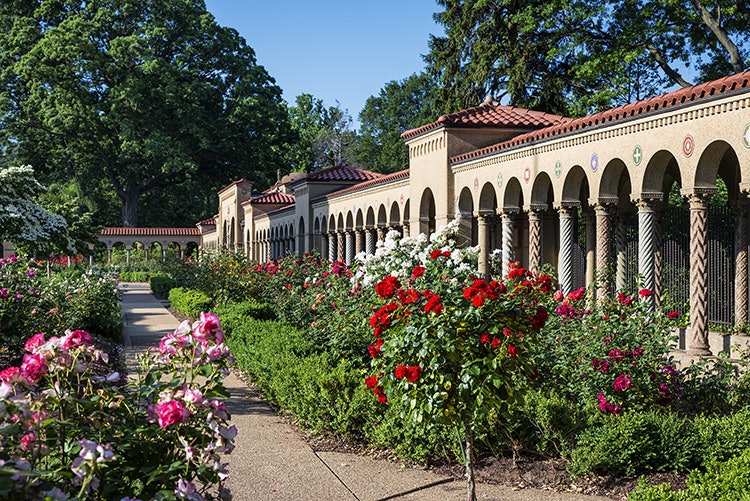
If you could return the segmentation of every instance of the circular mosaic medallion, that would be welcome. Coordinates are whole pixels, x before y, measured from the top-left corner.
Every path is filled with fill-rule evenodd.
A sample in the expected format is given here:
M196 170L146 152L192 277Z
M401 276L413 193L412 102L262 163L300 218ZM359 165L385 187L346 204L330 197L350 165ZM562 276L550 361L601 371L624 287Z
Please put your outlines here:
M497 178L497 182L498 188L501 188L503 184L503 178L502 173L499 173Z
M524 176L524 180L527 184L529 182L531 174L530 175L530 170L527 166L527 168L525 168L523 176Z
M746 148L750 148L750 124L747 124L745 128L743 134L743 144L744 144Z
M690 157L693 153L695 148L694 140L691 135L687 135L684 139L682 144L683 153L686 157Z
M557 178L558 178L561 176L562 168L561 161L558 160L555 164L554 171Z
M632 156L634 164L637 166L640 165L641 162L643 158L643 154L642 149L640 145L636 145L633 150Z
M599 166L599 158L597 153L594 153L591 158L590 163L590 167L592 171L592 172L596 172Z

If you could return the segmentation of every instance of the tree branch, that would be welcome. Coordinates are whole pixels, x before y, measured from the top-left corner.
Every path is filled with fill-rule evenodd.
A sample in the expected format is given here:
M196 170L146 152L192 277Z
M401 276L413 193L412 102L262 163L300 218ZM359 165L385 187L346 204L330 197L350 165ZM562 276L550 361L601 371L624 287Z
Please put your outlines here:
M722 28L720 24L698 0L690 0L690 2L699 12L704 23L712 32L728 54L733 68L736 73L741 73L744 69L744 65L737 46L730 38L727 32Z
M683 87L688 87L694 85L687 81L673 68L665 61L661 53L657 47L650 43L646 45L646 47L650 54L660 67L671 80Z

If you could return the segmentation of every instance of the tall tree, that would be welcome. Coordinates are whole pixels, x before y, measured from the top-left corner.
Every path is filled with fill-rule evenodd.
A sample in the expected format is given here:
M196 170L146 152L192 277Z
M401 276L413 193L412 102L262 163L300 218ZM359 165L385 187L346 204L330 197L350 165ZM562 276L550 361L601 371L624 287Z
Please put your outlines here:
M178 185L186 179L197 179L203 189L211 191L242 175L262 185L272 182L288 144L293 138L280 90L262 66L257 65L254 52L234 30L218 26L202 0L13 0L0 4L0 128L7 142L19 143L18 159L33 162L48 179L60 180L73 176L94 188L104 178L122 202L122 225L137 226L140 200L147 193Z
M295 171L309 172L332 166L342 162L351 163L355 160L354 146L356 142L356 135L352 129L352 119L347 110L342 109L338 101L332 106L326 107L323 101L309 94L302 94L296 97L294 105L289 107L289 114L293 129L299 136L299 141L293 150L289 154L289 163Z
M408 148L400 137L403 131L432 122L440 116L435 104L438 89L433 79L426 73L412 75L400 81L389 81L380 91L378 95L369 97L359 115L360 125L357 149L357 162L374 171L384 173L390 173L408 168Z
M750 61L750 9L739 0L719 0L709 3L702 0L436 0L443 9L435 19L445 27L446 36L431 36L430 52L425 58L432 74L439 78L443 91L439 103L445 112L477 105L487 93L511 104L562 114L576 115L591 112L645 97L677 85L684 86L746 69Z

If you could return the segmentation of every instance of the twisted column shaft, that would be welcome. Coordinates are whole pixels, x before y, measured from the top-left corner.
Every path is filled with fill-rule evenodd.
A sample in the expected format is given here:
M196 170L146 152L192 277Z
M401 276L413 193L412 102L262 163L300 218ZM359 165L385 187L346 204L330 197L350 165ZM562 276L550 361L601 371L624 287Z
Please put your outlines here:
M335 232L328 233L328 260L331 262L336 262L337 258L337 248L338 250L337 241L337 236Z
M574 234L574 214L575 208L567 207L558 208L560 225L560 245L559 264L558 262L560 288L565 295L571 292L572 288L573 270L573 265L572 260L573 256Z
M536 210L528 210L529 232L529 269L533 271L539 271L541 264L542 255L541 254L541 232L542 228L541 219L541 214Z
M353 261L355 253L355 249L354 236L350 230L345 233L345 241L344 239L345 250L344 255L347 266L351 265Z
M738 327L746 326L748 314L748 254L747 249L748 245L747 216L748 212L747 207L748 199L744 199L735 203L735 304L735 325Z
M711 355L708 339L707 302L707 227L708 201L711 195L694 193L689 196L690 208L690 320L691 327L690 340L687 352L693 355Z
M654 236L654 220L653 201L648 199L641 199L637 202L638 212L639 231L638 250L638 271L642 281L642 287L654 292L654 253L655 249ZM645 298L653 308L653 295Z
M598 284L597 297L601 302L610 292L610 265L611 247L612 227L610 213L610 205L606 204L598 204L595 206L596 228L596 267Z
M505 277L509 272L509 263L515 262L515 257L513 251L513 215L509 213L503 213L501 217L502 223L502 239L501 243L502 249L502 273Z
M374 255L375 251L376 236L373 229L366 229L365 232L365 247L367 255Z

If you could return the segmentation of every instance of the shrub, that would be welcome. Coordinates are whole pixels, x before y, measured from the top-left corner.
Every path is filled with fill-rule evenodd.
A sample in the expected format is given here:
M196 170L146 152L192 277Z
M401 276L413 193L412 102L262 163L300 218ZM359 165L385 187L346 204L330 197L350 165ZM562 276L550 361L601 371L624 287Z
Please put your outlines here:
M228 494L221 489L227 474L223 456L232 450L236 428L229 425L229 414L221 397L228 396L221 380L228 374L229 355L216 316L201 315L201 320L192 326L187 322L161 340L158 351L144 354L139 360L140 369L135 377L122 382L118 373L106 373L107 356L92 346L90 335L83 330L67 331L64 336L46 339L42 333L36 334L26 342L24 360L20 367L9 367L0 372L0 497L11 500L56 499L226 499Z
M208 311L212 309L213 303L207 295L199 291L188 289L181 287L170 289L169 296L170 305L175 309L191 318L197 318L201 311Z
M152 272L148 271L120 271L119 274L120 281L123 282L144 283L149 282Z
M176 286L175 279L168 275L164 274L151 275L149 282L151 290L157 297L164 298L168 297L170 290Z
M601 425L589 428L580 435L578 445L573 451L569 470L573 476L579 476L589 471L604 472L615 475L633 475L649 472L683 472L698 466L701 462L699 433L694 422L671 413L650 411L643 413L634 412L616 416L603 417Z
M242 324L246 319L265 320L276 320L277 315L273 304L251 301L221 305L216 308L216 313L222 318L222 322L225 332L229 333Z
M649 487L643 478L639 483L635 491L628 496L628 501L733 501L750 499L750 455L750 449L746 449L738 456L723 462L715 462L709 465L708 470L704 472L697 471L691 472L688 477L686 490L672 491L668 483Z

